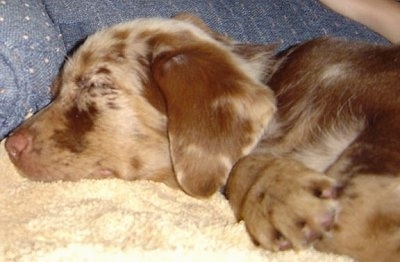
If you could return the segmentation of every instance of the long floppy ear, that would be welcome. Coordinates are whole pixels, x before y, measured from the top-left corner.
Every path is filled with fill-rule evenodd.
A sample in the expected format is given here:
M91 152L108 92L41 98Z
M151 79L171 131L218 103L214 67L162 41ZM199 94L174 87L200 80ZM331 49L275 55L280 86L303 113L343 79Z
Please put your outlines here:
M178 182L187 193L196 196L209 196L225 183L230 170L236 161L251 150L258 141L275 110L275 101L271 90L260 82L249 72L252 67L228 48L211 41L201 41L188 34L177 39L172 36L163 35L159 42L168 43L168 48L161 52L153 59L152 68L153 75L167 102L168 130L171 158Z

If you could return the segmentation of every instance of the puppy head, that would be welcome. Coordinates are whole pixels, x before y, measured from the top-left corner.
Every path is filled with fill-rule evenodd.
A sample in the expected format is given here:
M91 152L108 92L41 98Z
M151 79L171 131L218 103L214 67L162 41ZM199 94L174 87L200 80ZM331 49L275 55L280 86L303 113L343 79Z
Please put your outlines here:
M179 186L188 193L197 196L208 196L224 184L229 171L238 158L248 153L257 142L275 109L273 97L270 90L260 82L263 74L263 68L235 53L232 42L205 29L197 20L178 19L151 19L137 20L101 31L90 37L66 63L53 88L55 99L50 105L25 123L6 140L6 147L12 160L25 176L39 180L77 180L83 178L119 177L125 179L150 179Z

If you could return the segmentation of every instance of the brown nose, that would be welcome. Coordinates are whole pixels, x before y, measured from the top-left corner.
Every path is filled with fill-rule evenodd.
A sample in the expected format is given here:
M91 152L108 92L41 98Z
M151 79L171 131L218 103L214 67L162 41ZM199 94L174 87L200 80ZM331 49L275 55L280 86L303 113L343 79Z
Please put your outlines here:
M5 143L5 147L11 158L15 160L19 159L22 153L29 151L31 147L32 143L32 137L26 130L22 129L16 132L7 138L6 142Z

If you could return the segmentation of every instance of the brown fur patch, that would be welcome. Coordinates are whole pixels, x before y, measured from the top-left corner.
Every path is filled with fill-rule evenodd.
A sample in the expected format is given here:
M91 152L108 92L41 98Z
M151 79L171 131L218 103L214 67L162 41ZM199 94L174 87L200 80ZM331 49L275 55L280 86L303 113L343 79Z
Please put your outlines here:
M129 30L124 29L122 30L117 30L113 32L112 33L112 38L123 41L123 40L127 40L129 37L131 33Z
M68 112L67 110L65 117L66 121L66 125L65 129L61 130L56 130L52 137L58 147L67 149L75 153L81 152L86 149L85 135L94 129L94 124L96 116L98 112L97 108L93 105L89 105L88 110L81 110L76 106L72 107Z
M111 70L104 66L102 67L101 67L95 72L98 74L104 74L108 75L111 74Z
M142 167L143 166L142 161L139 157L133 157L131 161L131 163L132 167L136 170L140 170Z
M113 62L118 61L122 61L120 60L126 59L126 52L127 44L124 42L120 42L115 44L110 48L111 52L110 54L111 56L110 58L106 57L106 61L109 60Z

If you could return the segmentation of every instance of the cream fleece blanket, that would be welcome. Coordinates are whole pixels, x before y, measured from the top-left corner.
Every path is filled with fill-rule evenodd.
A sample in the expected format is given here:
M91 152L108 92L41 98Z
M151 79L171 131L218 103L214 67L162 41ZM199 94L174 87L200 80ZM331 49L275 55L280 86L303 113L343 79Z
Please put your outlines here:
M194 199L177 190L170 189L162 184L144 181L134 182L112 180L46 183L33 182L19 176L9 161L2 142L0 151L0 261L149 261L306 261L351 261L344 257L319 253L311 249L300 252L292 251L273 253L255 247L248 237L243 223L236 223L228 203L220 193L207 200Z

